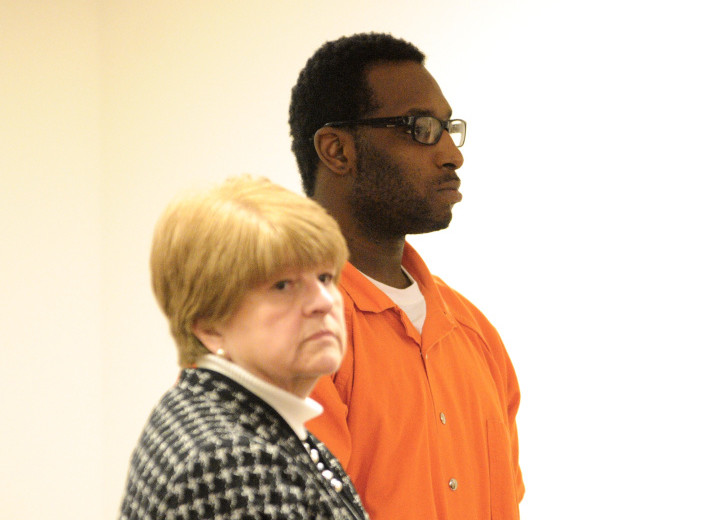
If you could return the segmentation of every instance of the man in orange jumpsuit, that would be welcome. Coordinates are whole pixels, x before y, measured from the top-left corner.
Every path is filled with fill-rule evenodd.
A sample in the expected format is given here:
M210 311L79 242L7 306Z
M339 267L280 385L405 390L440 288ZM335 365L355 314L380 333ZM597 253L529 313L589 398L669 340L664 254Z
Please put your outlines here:
M326 410L308 426L341 461L354 483L372 520L419 519L517 519L524 488L518 461L518 445L515 418L521 396L514 369L496 330L473 304L433 275L404 237L408 234L424 233L446 228L452 219L452 206L462 199L457 171L464 161L459 148L465 140L466 122L452 118L452 110L436 82L424 66L424 55L414 45L388 35L370 33L341 38L324 44L307 62L291 94L290 117L292 141L306 194L324 206L339 223L349 245L350 259L339 282L344 297L349 346L340 371L320 381L312 395Z

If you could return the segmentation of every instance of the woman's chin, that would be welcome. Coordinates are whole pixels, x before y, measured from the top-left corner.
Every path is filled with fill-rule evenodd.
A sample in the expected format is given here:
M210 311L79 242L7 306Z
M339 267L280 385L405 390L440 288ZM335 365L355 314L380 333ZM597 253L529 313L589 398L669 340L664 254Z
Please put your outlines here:
M311 372L318 378L324 375L329 375L337 372L341 365L343 356L342 352L338 349L332 350L330 351L324 352L319 359L316 359L311 368Z

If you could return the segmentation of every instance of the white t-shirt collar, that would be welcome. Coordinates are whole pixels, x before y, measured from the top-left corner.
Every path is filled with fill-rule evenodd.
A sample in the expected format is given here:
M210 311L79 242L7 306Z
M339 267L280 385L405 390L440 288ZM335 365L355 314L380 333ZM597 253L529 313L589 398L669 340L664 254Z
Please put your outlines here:
M421 333L426 317L426 301L417 283L403 266L402 270L412 283L407 288L403 289L395 288L378 281L368 276L361 272L364 276L401 308L415 327Z

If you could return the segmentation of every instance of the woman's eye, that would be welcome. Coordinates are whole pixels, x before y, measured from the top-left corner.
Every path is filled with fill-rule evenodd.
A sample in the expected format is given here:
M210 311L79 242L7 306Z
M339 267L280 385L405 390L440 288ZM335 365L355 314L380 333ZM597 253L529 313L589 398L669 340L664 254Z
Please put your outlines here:
M323 284L327 284L331 283L334 279L334 275L331 273L321 273L318 278Z
M277 282L276 282L273 287L278 290L280 291L284 290L288 288L290 284L290 280L282 280Z

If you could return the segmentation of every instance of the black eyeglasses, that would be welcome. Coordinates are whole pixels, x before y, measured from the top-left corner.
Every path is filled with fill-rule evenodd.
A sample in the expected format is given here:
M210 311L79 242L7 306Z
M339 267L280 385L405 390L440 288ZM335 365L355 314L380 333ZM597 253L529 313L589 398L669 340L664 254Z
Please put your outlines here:
M376 118L325 123L324 127L336 127L358 125L365 125L373 127L408 127L412 137L416 142L427 145L434 145L439 142L444 130L448 132L457 147L461 147L464 143L466 136L466 121L459 119L441 120L432 116L401 116L397 117Z

